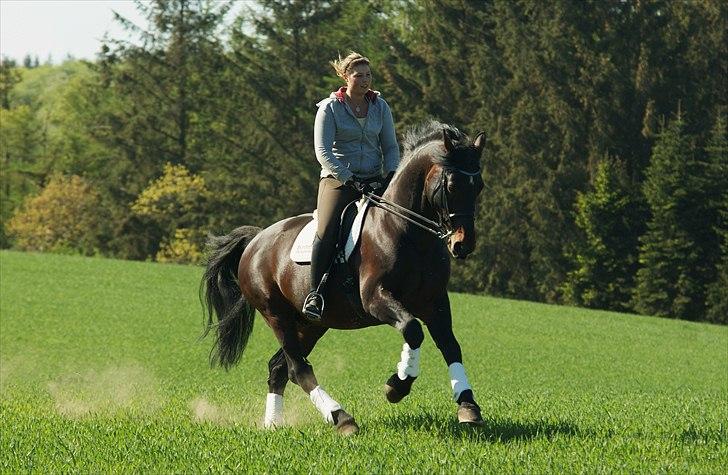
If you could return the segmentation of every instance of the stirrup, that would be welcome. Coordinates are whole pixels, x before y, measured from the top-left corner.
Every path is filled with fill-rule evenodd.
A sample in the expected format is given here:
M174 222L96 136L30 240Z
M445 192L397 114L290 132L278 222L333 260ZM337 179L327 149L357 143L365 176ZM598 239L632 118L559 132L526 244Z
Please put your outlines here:
M308 294L304 301L302 312L305 316L311 320L317 321L321 320L325 305L325 303L322 295L315 290Z

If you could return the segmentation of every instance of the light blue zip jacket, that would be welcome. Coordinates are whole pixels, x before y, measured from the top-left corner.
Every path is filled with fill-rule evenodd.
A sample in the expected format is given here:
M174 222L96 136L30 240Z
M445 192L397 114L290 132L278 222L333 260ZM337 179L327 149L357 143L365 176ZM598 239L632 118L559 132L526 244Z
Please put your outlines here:
M321 173L322 177L331 175L339 181L344 182L353 177L364 179L384 176L397 169L400 160L399 147L396 138L391 111L388 104L380 97L378 92L370 90L366 95L369 107L365 123L362 127L344 99L345 88L341 87L327 98L319 102L314 127L314 145L316 156L322 168Z

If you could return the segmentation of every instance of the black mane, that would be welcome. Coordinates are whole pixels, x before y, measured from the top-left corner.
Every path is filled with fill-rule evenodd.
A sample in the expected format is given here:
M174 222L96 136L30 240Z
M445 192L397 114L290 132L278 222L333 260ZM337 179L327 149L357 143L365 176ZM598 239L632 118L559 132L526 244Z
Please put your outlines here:
M447 130L449 136L454 146L454 152L447 155L443 155L432 157L433 161L448 165L471 168L467 166L469 154L466 150L473 144L468 136L452 125L442 123L436 120L433 119L412 127L405 132L403 140L403 161L408 161L416 155L420 155L414 153L420 147L434 141L442 143L443 137L443 129Z
M447 129L449 132L454 145L469 145L470 142L467 136L455 127L448 124L444 124L436 120L433 119L412 127L405 132L403 143L404 155L406 156L410 154L418 147L434 140L438 140L442 139L443 129Z

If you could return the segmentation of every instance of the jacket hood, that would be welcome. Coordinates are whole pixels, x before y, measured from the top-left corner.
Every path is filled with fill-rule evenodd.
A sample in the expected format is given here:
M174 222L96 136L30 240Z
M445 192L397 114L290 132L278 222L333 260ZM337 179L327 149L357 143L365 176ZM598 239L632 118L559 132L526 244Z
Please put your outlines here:
M337 90L331 93L329 97L337 99L339 102L343 103L345 100L345 95L347 88L343 86ZM366 99L371 103L375 103L377 99L381 92L369 89L365 94Z

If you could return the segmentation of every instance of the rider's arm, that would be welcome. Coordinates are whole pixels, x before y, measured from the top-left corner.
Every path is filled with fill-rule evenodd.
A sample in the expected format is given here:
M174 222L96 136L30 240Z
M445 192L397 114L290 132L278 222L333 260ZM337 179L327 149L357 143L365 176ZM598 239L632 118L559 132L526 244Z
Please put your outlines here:
M344 183L353 177L353 173L336 158L333 153L333 146L336 129L333 113L330 103L319 107L316 116L314 126L314 145L316 157L320 164L327 170L331 172L336 179Z
M396 170L400 162L399 146L397 142L392 114L389 106L382 98L384 109L382 115L382 127L380 133L380 142L382 150L384 162L384 176L388 176L392 172Z

